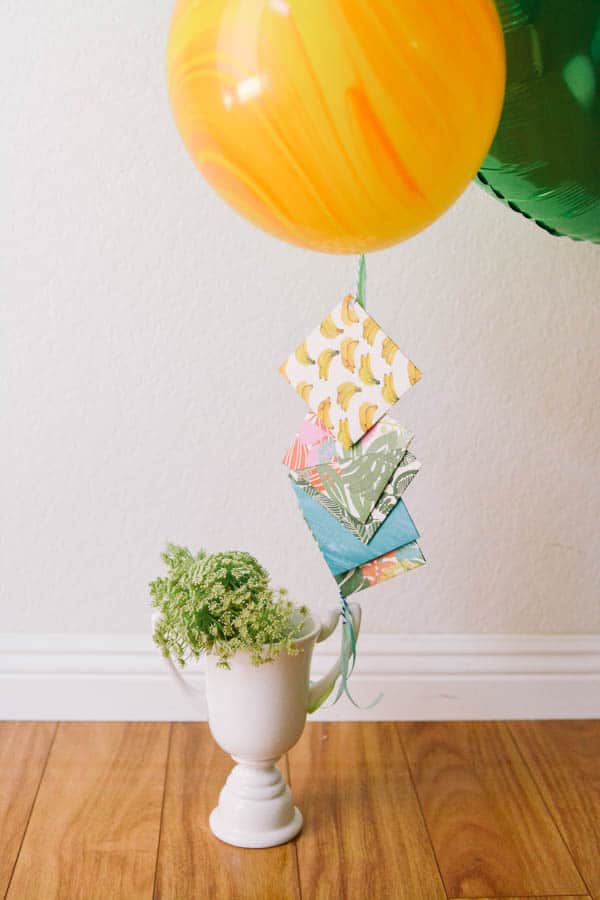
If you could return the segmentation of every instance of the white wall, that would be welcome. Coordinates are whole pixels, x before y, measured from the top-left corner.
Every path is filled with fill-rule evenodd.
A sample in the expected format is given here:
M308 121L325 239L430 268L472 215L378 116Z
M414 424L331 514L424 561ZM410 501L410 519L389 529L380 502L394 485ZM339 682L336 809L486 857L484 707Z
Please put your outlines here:
M45 3L4 1L0 34L2 96L2 432L1 629L8 632L143 632L147 621L147 583L158 571L158 555L166 539L209 548L245 548L256 554L297 597L319 606L335 600L335 587L294 505L280 458L304 408L277 373L277 366L303 334L355 283L355 259L302 252L259 233L222 205L192 168L168 114L162 59L171 4L165 0L49 0ZM368 259L368 305L423 370L425 378L398 406L399 417L416 432L415 448L424 465L406 500L420 530L428 567L362 594L368 632L600 632L598 549L598 303L600 292L600 248L550 238L473 187L442 220L414 240Z

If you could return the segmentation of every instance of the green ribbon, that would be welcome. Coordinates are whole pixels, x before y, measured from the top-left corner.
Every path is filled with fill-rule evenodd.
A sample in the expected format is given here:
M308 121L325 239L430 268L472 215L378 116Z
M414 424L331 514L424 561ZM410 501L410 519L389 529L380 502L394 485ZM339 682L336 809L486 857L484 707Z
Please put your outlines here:
M364 254L361 254L359 261L357 283L357 288L356 299L360 306L364 309L366 308L366 263Z

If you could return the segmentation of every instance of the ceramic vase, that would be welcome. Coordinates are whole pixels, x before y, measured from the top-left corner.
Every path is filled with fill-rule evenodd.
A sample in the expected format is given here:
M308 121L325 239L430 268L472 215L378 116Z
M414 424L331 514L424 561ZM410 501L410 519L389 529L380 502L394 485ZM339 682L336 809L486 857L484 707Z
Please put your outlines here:
M330 609L325 621L321 623L311 616L307 620L299 637L294 641L295 653L284 651L271 663L255 666L246 652L237 652L230 660L230 669L218 668L216 656L206 655L206 697L209 727L216 741L236 762L221 791L218 803L209 818L210 829L220 840L240 847L263 848L287 842L296 836L302 827L302 815L293 803L291 793L276 764L277 760L297 743L304 729L307 713L316 711L329 695L341 671L341 655L327 673L316 682L309 681L313 647L331 635L341 616L340 607ZM167 658L169 668L192 703L199 707L199 691L187 682L179 669ZM358 604L349 604L356 637L360 629L361 609ZM153 629L159 615L154 614Z

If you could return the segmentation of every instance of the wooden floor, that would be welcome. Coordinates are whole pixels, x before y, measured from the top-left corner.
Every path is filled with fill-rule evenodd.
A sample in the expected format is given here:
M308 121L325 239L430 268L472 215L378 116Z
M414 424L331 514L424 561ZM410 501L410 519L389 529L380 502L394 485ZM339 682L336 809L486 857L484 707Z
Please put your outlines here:
M232 762L213 743L205 724L83 723L0 723L0 896L16 900L134 900L153 897L177 900L284 900L298 898L377 900L443 900L447 898L548 898L600 900L600 721L533 723L351 723L312 724L282 766L305 818L304 832L292 844L261 851L240 850L220 843L208 831L206 820Z

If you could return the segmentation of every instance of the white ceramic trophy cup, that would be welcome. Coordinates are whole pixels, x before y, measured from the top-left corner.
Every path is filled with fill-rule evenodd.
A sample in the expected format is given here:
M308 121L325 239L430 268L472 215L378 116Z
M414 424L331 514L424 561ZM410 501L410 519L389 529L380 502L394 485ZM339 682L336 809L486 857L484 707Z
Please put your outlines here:
M302 814L293 804L290 790L275 764L280 757L297 743L302 733L308 712L314 712L326 699L341 672L341 655L328 672L316 682L310 683L310 668L314 644L326 639L335 629L341 614L340 607L330 608L325 622L321 624L311 616L304 625L302 633L294 642L299 653L282 652L274 662L255 666L246 652L237 652L230 660L230 670L218 667L214 656L206 655L206 696L209 726L214 739L236 762L221 791L217 807L211 813L209 822L212 832L222 841L241 847L262 848L284 843L295 837L302 827ZM187 683L178 668L167 657L167 664L189 699L198 708L200 691ZM356 638L360 630L361 609L358 604L349 604ZM154 614L153 629L160 614Z

